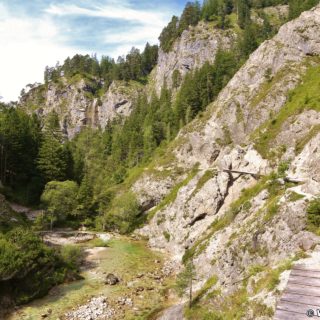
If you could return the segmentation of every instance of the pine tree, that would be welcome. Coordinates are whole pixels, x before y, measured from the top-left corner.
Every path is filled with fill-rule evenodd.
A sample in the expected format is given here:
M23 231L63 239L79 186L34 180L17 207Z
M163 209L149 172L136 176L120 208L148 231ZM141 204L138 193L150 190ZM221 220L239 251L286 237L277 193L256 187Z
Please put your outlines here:
M62 143L63 141L62 135L60 130L59 123L58 115L53 112L48 118L45 130L43 140L39 152L37 164L40 171L45 182L54 181L61 181L66 180L68 171L70 158L69 157L68 152Z
M188 29L189 26L195 26L199 22L201 14L200 6L199 2L196 1L195 3L189 2L186 5L179 22L179 26L178 31L180 36L184 30Z
M166 52L169 52L174 42L179 36L178 30L179 22L179 18L175 16L173 16L170 22L162 31L159 37L160 45L161 49Z
M78 192L77 197L78 206L76 210L77 210L78 214L84 217L88 216L92 213L93 209L93 190L92 185L89 178L87 174L85 174L84 178L83 178Z
M148 75L152 70L155 65L156 65L158 57L158 47L157 45L151 46L148 42L145 47L144 51L142 55L142 74L144 75Z
M250 10L249 1L247 0L237 0L237 7L238 23L240 27L244 29L247 24L249 23L250 19Z

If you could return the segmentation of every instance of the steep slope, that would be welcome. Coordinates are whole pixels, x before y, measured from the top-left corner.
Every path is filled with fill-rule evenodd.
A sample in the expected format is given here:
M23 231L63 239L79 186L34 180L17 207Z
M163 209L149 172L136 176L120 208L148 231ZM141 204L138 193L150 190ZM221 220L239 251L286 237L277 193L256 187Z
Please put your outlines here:
M166 176L176 177L175 188L168 188L168 178L164 179L146 174L135 184L134 189L145 202L159 204L149 212L152 221L139 232L149 237L150 246L169 251L177 261L193 259L197 274L197 289L203 288L198 295L204 296L207 291L211 293L209 301L220 308L224 319L258 319L261 315L269 319L275 306L280 273L289 268L292 261L300 257L302 251L313 249L320 239L306 230L306 209L308 200L317 195L320 189L319 170L320 146L319 121L320 103L318 74L320 63L320 6L304 13L297 19L284 25L273 39L265 42L250 57L247 62L228 84L208 110L185 128L173 144L172 149L166 156L169 160L157 168L159 172L166 171ZM153 188L155 183L163 192L164 199L160 202L159 195L154 196L145 190ZM282 178L287 177L295 178L302 183L295 185ZM242 301L237 306L237 315L230 310L237 299ZM228 170L245 172L235 173ZM211 303L206 308L213 308Z

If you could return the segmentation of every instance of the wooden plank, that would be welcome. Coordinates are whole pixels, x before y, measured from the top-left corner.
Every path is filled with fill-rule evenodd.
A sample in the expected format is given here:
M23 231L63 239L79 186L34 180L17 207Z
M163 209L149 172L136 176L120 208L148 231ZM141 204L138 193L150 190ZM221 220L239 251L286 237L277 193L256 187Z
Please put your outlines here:
M312 304L307 304L309 305L304 304L300 304L300 303L284 301L281 298L281 300L277 306L277 309L287 311L298 313L306 315L307 310L312 309L312 310L316 310L320 308L319 306L316 306Z
M297 302L303 304L309 304L311 303L320 307L320 297L308 296L300 294L286 292L282 295L281 300L282 301Z
M317 287L319 288L319 293L320 291L320 279L314 278L310 278L298 276L292 275L292 276L290 275L288 284L289 283L293 283L300 284L308 286Z
M311 267L301 264L299 265L294 265L292 269L293 270L299 270L310 271L320 273L320 270L318 269L314 269L316 268Z
M302 314L295 313L282 310L276 310L274 317L274 320L302 320L313 319L308 317L307 316L305 313L304 315Z
M311 271L307 270L303 270L295 269L291 271L290 276L299 276L312 278L316 278L320 279L320 272Z
M299 284L291 283L289 282L286 289L285 288L285 292L290 293L295 293L308 296L320 297L320 289L317 287L307 286Z

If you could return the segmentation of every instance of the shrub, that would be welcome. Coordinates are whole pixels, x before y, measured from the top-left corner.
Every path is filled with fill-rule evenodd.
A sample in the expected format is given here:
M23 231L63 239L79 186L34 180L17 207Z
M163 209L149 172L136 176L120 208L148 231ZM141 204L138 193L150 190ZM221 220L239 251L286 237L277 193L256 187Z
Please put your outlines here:
M308 219L307 217L309 227L312 229L320 227L320 197L318 197L311 201L310 201L309 205L307 209Z
M116 230L123 234L133 231L139 222L139 216L141 212L140 207L135 195L131 192L129 192L121 195L113 200L111 205L111 209L106 212L104 216L105 223L105 227L110 230Z
M52 250L44 245L39 237L32 232L21 228L17 228L4 235L0 235L0 280L13 277L17 274L24 274L28 268L37 263L37 261L41 256L41 261L52 261Z
M67 245L63 247L62 247L60 251L63 262L71 269L76 270L78 270L81 264L83 256L83 253L81 248L76 246L71 245Z

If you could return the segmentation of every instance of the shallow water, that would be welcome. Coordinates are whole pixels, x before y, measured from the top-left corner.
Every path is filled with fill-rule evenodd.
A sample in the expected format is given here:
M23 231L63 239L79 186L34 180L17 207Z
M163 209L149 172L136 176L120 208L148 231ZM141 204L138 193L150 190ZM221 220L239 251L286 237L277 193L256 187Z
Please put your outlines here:
M133 241L127 238L120 238L111 240L109 247L98 250L94 255L89 257L90 261L96 265L94 267L83 272L82 275L85 279L83 280L61 285L55 288L46 296L22 307L16 312L7 318L9 320L38 320L49 308L53 311L46 319L52 319L56 320L67 312L78 306L86 303L88 299L94 296L105 295L108 301L131 294L133 289L126 286L127 282L133 281L133 287L142 286L151 286L156 289L149 291L145 290L140 296L134 296L134 305L140 311L126 310L126 314L121 317L123 319L144 319L152 310L160 308L164 299L161 295L161 289L165 289L165 284L164 286L152 279L145 277L141 279L137 279L137 274L141 273L145 274L160 268L162 264L156 264L155 259L161 260L161 257L147 248L144 242L138 241ZM108 273L113 273L119 277L121 281L119 285L115 286L108 286L104 284L104 279Z

